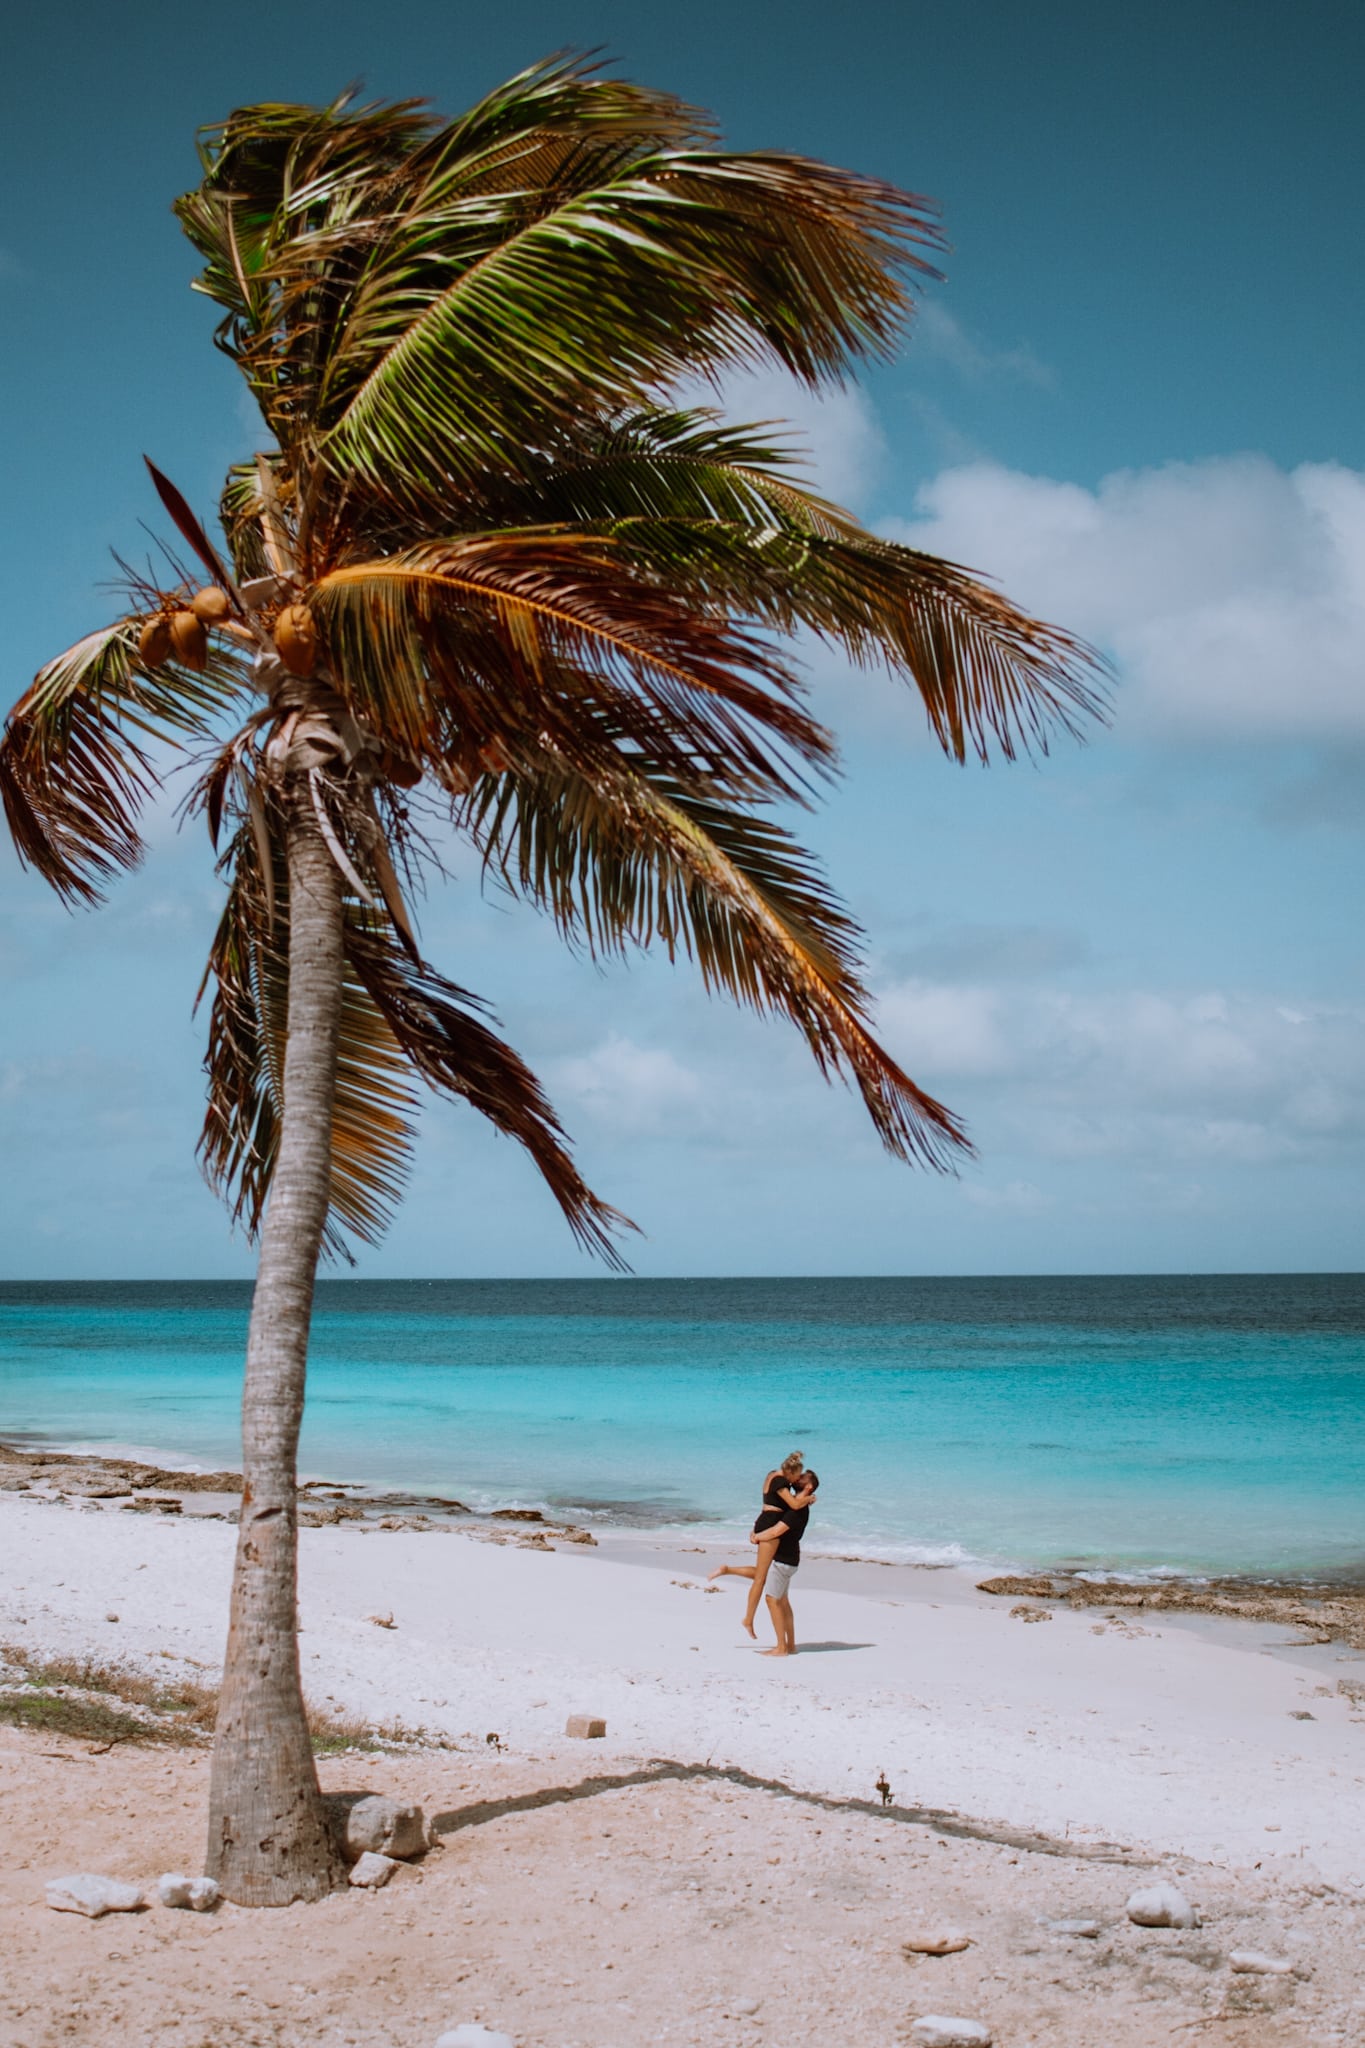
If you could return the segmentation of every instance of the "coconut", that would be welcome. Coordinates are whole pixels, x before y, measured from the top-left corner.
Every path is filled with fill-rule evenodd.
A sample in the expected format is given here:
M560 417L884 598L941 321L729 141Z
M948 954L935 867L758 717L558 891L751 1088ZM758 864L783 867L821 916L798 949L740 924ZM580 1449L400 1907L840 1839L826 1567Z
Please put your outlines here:
M216 585L210 585L196 592L190 600L190 609L207 626L215 625L226 619L230 611L230 601L222 588Z
M286 669L295 676L306 677L312 674L316 666L318 650L318 634L313 616L307 605L296 603L284 607L279 614L274 631L275 648Z
M157 615L145 620L139 635L139 654L144 663L152 667L161 666L167 659L172 649L172 639L170 623L164 616Z
M184 609L174 612L170 622L170 635L176 658L184 667L200 672L207 666L208 642L205 626L192 610Z

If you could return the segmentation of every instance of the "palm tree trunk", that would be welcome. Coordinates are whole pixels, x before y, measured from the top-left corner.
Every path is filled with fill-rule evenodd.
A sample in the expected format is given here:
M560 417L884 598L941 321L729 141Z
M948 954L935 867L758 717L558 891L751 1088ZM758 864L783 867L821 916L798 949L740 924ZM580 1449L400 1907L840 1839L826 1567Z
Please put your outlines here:
M307 783L296 776L288 805L289 995L281 1131L253 1298L243 1398L243 1489L226 1655L213 1755L207 1867L229 1899L244 1905L280 1905L321 1896L339 1884L345 1872L327 1822L303 1708L297 1644L297 1446L304 1401L307 1352L316 1270L329 1202L330 1155L343 966L341 881L312 811Z

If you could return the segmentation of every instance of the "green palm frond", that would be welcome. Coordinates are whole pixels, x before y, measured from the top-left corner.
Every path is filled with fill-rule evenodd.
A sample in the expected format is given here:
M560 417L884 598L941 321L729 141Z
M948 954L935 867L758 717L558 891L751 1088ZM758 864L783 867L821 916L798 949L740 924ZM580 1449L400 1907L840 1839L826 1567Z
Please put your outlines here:
M845 1075L857 1088L882 1141L895 1156L940 1168L971 1148L957 1119L909 1078L873 1038L859 968L860 930L829 890L813 859L779 825L623 764L609 781L574 775L556 761L535 776L511 774L482 784L469 798L464 820L488 864L512 890L551 912L564 935L582 939L598 954L656 943L696 961L707 987L759 1012L783 1014L800 1029L822 1073Z
M674 593L663 580L622 575L611 540L564 532L482 536L412 549L402 556L333 570L316 587L313 599L358 709L382 722L401 715L411 745L439 730L437 694L462 693L467 701L493 682L518 720L539 730L542 706L553 705L560 669L593 672L618 691L634 693L690 747L747 776L752 787L797 796L803 786L783 764L782 752L819 769L832 760L831 737L794 702L797 678L769 642Z

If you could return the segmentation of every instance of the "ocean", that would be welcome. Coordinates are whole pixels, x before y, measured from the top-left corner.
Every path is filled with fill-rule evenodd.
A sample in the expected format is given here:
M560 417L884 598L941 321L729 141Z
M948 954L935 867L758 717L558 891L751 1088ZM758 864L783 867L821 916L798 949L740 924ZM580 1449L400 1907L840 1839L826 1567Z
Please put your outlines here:
M712 1542L747 1530L765 1470L795 1447L822 1476L810 1550L925 1563L1365 1579L1365 1275L1266 1276L647 1280L489 1282L324 1280L319 1288L301 1466L314 1476L453 1495L474 1507L537 1506L605 1529L686 1531ZM234 1283L0 1283L0 1438L155 1453L212 1467L236 1462L240 1373L251 1289Z

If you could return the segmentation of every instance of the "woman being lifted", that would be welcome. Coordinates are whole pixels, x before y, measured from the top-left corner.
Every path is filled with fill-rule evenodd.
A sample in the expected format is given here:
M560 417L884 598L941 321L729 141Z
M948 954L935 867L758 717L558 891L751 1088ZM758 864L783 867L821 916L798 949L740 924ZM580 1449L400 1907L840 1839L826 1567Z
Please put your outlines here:
M754 1620L778 1545L788 1526L787 1516L809 1507L814 1490L804 1472L803 1454L797 1450L786 1457L779 1468L770 1471L764 1480L761 1510L754 1523L750 1541L757 1546L756 1562L750 1566L721 1565L708 1575L712 1581L724 1576L740 1576L752 1581L742 1625L755 1640Z

